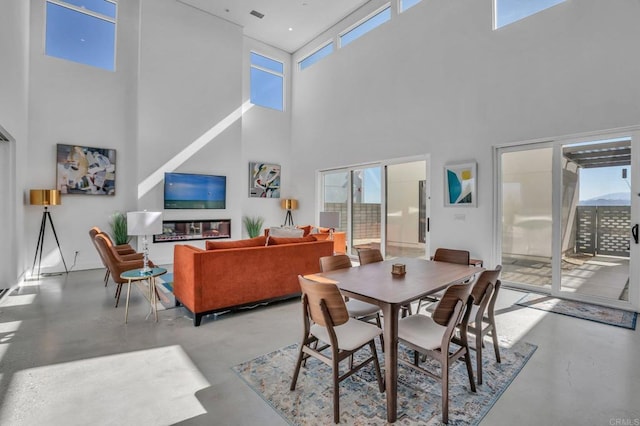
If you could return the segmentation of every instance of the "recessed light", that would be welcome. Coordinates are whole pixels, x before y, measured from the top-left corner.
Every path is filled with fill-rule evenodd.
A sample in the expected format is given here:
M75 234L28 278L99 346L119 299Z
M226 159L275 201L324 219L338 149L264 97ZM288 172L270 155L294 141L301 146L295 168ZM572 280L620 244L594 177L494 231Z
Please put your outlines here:
M291 27L290 26L288 30L290 31L293 31L293 28Z

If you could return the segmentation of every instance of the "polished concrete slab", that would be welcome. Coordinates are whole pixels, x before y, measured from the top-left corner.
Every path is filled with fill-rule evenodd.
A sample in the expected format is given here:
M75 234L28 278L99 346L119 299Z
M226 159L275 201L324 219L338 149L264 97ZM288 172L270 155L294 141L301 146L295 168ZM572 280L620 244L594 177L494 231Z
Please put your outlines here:
M205 319L200 327L193 327L191 316L182 308L159 311L159 323L148 317L149 304L136 288L132 289L129 323L124 325L124 305L114 309L114 283L105 288L102 283L103 270L74 272L27 283L0 302L0 425L171 424L194 425L287 425L285 421L231 371L231 366L300 340L301 331L299 302L295 300ZM539 346L532 358L482 421L481 425L603 425L640 423L640 363L640 332L634 331L512 305L523 295L519 292L505 289L499 299L498 327L501 336L511 341L522 339Z

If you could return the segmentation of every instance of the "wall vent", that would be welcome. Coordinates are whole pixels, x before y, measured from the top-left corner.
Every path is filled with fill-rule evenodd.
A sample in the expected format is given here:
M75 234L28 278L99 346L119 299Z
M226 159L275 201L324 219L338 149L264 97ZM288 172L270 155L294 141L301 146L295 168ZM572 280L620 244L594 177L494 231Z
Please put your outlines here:
M249 13L252 15L260 19L262 19L264 16L265 15L255 10L253 10Z

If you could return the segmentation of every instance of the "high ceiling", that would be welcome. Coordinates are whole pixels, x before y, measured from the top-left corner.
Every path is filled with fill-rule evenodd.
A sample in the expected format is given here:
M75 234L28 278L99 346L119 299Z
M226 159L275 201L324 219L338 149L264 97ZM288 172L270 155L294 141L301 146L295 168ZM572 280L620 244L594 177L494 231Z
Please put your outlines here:
M245 35L288 52L292 53L366 3L371 0L177 0L181 2L236 24L242 27ZM251 14L252 10L264 15L261 19Z

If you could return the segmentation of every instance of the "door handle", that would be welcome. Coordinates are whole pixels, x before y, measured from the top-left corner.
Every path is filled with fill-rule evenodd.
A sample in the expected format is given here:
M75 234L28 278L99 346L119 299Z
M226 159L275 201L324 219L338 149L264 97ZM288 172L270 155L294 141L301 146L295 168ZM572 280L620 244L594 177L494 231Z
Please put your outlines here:
M640 225L636 224L632 227L632 235L636 244L640 243L639 242L639 233L638 235L639 228L638 230L639 226Z

